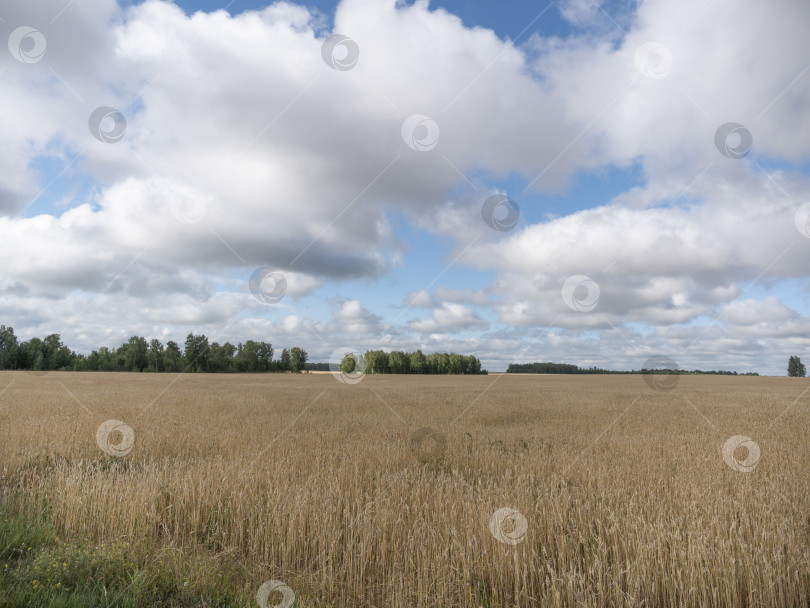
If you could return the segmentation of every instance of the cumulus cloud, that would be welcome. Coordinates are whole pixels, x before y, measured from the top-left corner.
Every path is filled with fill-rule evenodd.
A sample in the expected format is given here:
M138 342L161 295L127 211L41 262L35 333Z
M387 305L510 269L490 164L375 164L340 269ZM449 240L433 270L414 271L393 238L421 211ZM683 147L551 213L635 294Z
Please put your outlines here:
M408 293L404 304L408 307L425 308L433 308L439 305L437 303L433 298L430 293L424 290Z
M520 47L485 28L467 28L458 17L422 1L342 0L334 15L334 32L352 36L361 58L351 70L334 70L321 57L325 21L314 9L284 1L233 16L224 11L188 15L169 2L150 0L125 8L110 0L87 0L60 11L44 0L4 6L0 35L5 40L21 25L37 28L48 42L42 59L28 64L1 52L0 237L9 251L0 278L4 314L33 332L70 320L79 347L124 330L161 335L187 327L307 333L324 352L345 333L384 346L450 344L486 350L491 361L504 362L518 340L527 351L592 361L641 356L657 347L683 351L702 335L734 352L741 365L754 364L765 342L805 328L806 316L787 307L777 295L758 301L744 295L751 284L774 287L784 280L805 280L808 240L796 230L793 214L810 196L804 165L810 153L810 78L805 63L810 4L786 0L770 4L655 0L606 6L595 0L566 0L559 9L576 30L569 38L536 35ZM431 293L402 288L406 306L431 310L429 317L398 325L357 298L341 302L318 319L295 307L325 286L355 279L378 281L395 271L409 251L391 215L453 242L449 262L495 276L486 288L436 286ZM512 232L493 231L481 218L481 203L505 181L531 192L557 193L589 171L639 166L643 179L609 200L595 200L586 210L540 221L525 212ZM268 309L249 294L247 279L257 267L278 268L288 280L282 305ZM127 121L122 141L107 144L88 118L100 106L115 108ZM586 289L563 294L566 279L581 275L599 285L598 299ZM414 114L433 137L429 151L415 144L425 133L402 128ZM716 132L728 121L742 125L717 147ZM743 159L729 155L747 134L754 143ZM481 334L474 338L447 338L464 331ZM488 309L500 325L490 332ZM596 335L605 351L592 353ZM714 319L710 330L693 325Z
M502 298L497 307L505 322L512 324L557 324L575 326L619 325L623 320L646 322L655 325L690 322L741 295L740 283L804 277L808 241L793 226L794 202L771 183L770 177L760 176L741 184L702 185L703 204L640 209L612 203L532 226L501 242L477 244L468 248L462 258L483 268L497 268L500 272L494 289ZM584 315L580 307L567 305L563 289L566 279L573 275L584 275L599 285L598 303ZM802 177L784 187L797 192L808 192L808 181ZM587 296L571 294L574 300Z
M377 332L380 326L381 318L377 315L364 308L358 300L346 300L341 305L338 311L335 313L334 318L341 331L352 334L371 334Z
M410 321L410 328L422 334L431 334L445 332L456 332L473 328L488 328L489 323L484 320L472 309L462 305L448 302L443 302L439 307L434 309L428 319Z

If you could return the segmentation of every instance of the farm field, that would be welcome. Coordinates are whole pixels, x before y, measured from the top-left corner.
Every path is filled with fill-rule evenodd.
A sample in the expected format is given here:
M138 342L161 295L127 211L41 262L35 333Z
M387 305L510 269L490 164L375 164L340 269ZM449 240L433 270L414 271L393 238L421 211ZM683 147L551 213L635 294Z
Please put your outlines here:
M318 607L789 606L810 606L810 382L791 378L680 376L675 387L647 384L642 376L368 376L355 385L338 382L330 374L204 375L0 372L0 518L44 522L65 543L79 541L127 560L136 586L159 564L159 585L179 589L193 606L258 606L261 587L270 606ZM65 565L34 579L13 579L40 598L76 583ZM11 551L0 546L0 562L36 567L24 546Z

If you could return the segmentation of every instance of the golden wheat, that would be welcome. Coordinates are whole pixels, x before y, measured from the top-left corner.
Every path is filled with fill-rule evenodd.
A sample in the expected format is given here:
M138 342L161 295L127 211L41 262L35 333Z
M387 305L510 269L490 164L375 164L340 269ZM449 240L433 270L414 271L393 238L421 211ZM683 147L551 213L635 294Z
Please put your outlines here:
M178 577L204 551L241 570L241 578L227 580L255 593L264 580L281 580L296 592L298 606L729 606L807 606L810 595L810 448L807 382L783 378L680 377L674 390L663 392L647 386L640 376L367 377L356 385L341 384L328 375L242 375L48 374L2 373L0 381L0 462L4 508L34 515L46 504L49 519L66 532L102 542L123 541L163 556L175 552ZM95 437L100 425L109 419L122 421L134 431L134 445L125 456L104 454ZM723 459L723 443L736 434L750 437L762 452L752 471L736 470ZM732 463L752 463L741 450ZM197 577L218 576L200 569Z

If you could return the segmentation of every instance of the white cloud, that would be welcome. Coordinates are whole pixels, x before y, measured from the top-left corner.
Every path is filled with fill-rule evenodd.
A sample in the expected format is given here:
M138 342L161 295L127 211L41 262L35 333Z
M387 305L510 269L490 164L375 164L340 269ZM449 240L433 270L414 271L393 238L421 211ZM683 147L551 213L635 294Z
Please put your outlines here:
M489 323L484 320L472 309L462 305L448 302L443 302L440 307L434 309L428 319L410 321L410 328L422 334L433 334L441 332L456 332L473 328L488 329Z
M424 290L408 293L405 302L405 306L419 308L434 308L439 305L428 292Z
M358 300L345 300L341 305L340 309L334 315L335 323L337 324L339 331L350 334L372 334L379 331L381 318L377 315L364 308Z
M170 3L151 0L122 11L112 0L75 2L57 18L50 2L35 0L5 6L0 38L22 24L41 29L49 44L42 62L26 65L0 52L0 125L5 136L0 144L0 238L8 251L0 277L4 314L34 332L70 321L79 347L121 331L158 334L194 324L215 329L232 320L237 331L299 331L305 327L322 336L336 330L383 344L439 344L486 348L494 361L513 348L515 327L558 328L546 337L557 356L584 356L595 331L606 349L640 356L658 344L682 349L701 333L680 325L717 317L705 336L736 351L742 364L768 340L804 330L806 318L774 296L762 301L739 300L747 286L806 276L807 241L793 227L793 212L810 197L807 177L795 168L810 157L810 73L806 73L808 4L786 0L758 3L645 0L631 13L613 16L629 30L621 39L596 0L569 0L561 5L564 18L587 29L567 40L536 37L522 49L421 1L408 5L390 0L343 0L335 16L335 31L351 36L360 47L360 61L352 71L333 70L322 61L323 19L314 11L285 2L232 17L224 11L187 15ZM437 287L405 296L407 305L432 309L429 317L383 331L384 317L363 307L362 297L342 302L331 320L308 318L297 302L334 280L382 277L404 259L406 249L388 219L394 212L414 225L454 239L459 264L497 273L488 289ZM532 190L559 192L578 172L637 164L646 181L584 211L495 234L481 219L481 204L498 178L531 184ZM279 310L296 312L275 323L261 318L267 310L247 293L247 277L259 266L278 267L287 277L287 294ZM127 117L127 134L117 145L98 142L88 130L88 117L99 106L114 106ZM715 130L727 121L738 121L753 133L753 152L743 160L728 160L715 147ZM589 275L600 287L599 303L590 313L573 312L560 295L561 284L573 274ZM401 138L402 123L413 114L429 115L441 129L438 144L430 153L411 150ZM645 78L636 67L635 54L649 40L666 46L673 63L663 78ZM490 327L476 309L492 306L506 328L474 343L448 339L450 333ZM69 201L68 208L31 217L14 217L40 193Z
M763 300L742 300L733 302L723 308L723 317L733 323L740 325L753 325L761 323L779 323L796 319L799 315L780 302L775 296L770 296Z
M635 209L618 204L602 206L529 227L505 240L469 246L462 259L483 268L496 268L500 275L493 288L503 301L498 308L504 322L511 324L559 324L572 327L618 324L625 320L661 324L688 322L710 312L713 307L733 300L741 294L740 283L805 276L808 241L792 225L794 202L782 195L765 176L734 186L701 186L705 203L687 207ZM567 277L578 274L587 275L599 285L600 297L594 311L584 314L571 310L562 299L562 287ZM785 181L785 189L810 193L806 179Z
M486 307L492 305L492 296L482 290L468 289L451 289L440 285L435 290L436 296L439 300L476 306Z

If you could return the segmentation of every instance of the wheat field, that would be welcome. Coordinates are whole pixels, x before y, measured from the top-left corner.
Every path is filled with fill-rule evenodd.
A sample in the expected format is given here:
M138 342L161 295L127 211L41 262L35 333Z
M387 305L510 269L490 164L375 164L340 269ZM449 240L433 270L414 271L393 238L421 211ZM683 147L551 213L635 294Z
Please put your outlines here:
M165 561L190 588L213 583L233 588L249 607L265 581L282 581L295 595L295 606L487 607L570 606L810 606L810 412L807 380L783 378L683 376L671 391L648 386L641 376L559 376L495 375L471 377L368 376L356 384L339 383L330 374L270 375L29 374L0 373L0 488L3 512L46 516L64 535L141 548L144 554ZM268 605L289 606L292 598L278 589L268 596ZM735 435L751 438L735 451L722 448Z

